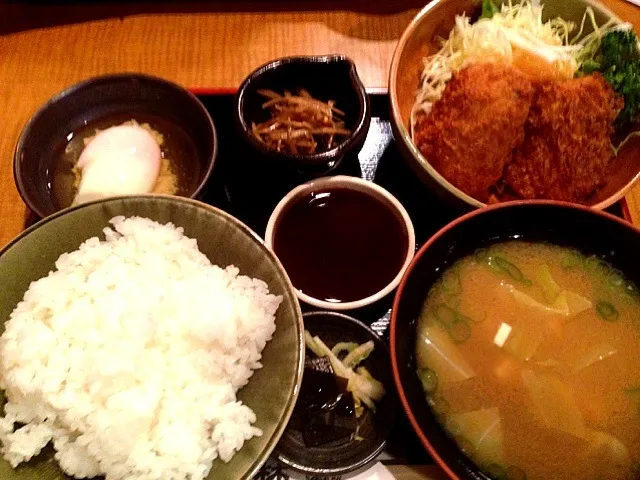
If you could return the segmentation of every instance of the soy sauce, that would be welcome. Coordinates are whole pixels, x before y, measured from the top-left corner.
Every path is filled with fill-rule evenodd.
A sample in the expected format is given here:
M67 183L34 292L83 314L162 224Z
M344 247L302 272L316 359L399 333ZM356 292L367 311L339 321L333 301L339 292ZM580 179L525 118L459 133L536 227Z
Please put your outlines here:
M367 193L351 189L339 187L316 192L300 198L283 211L274 231L274 249L289 275L294 286L309 296L322 300L337 303L360 300L378 292L394 279L402 267L407 254L408 236L406 228L399 214L387 204Z

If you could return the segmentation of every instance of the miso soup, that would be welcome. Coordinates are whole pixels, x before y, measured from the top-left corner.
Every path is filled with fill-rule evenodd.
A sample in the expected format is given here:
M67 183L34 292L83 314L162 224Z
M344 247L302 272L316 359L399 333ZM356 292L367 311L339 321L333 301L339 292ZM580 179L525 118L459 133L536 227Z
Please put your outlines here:
M601 259L559 246L513 241L494 245L460 260L447 270L429 292L419 319L416 350L418 373L428 402L444 428L460 447L486 474L498 480L629 479L640 479L640 295L636 285Z

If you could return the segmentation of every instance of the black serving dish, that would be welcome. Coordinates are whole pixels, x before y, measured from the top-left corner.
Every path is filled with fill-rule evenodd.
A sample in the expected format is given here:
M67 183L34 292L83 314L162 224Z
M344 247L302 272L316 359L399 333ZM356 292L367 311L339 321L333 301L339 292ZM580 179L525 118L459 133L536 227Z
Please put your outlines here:
M244 141L233 124L227 120L236 107L234 91L203 90L195 92L215 120L219 141L219 152L215 171L199 198L228 212L246 224L264 238L267 222L277 204L291 189L307 180L303 176L287 167L256 153L255 149ZM365 141L361 148L347 153L341 163L331 174L338 175L350 175L374 182L387 190L398 199L408 212L414 227L417 247L421 246L442 227L460 215L460 211L445 203L419 180L405 162L393 137L389 119L389 98L387 94L368 94L372 117ZM393 293L375 303L362 309L350 311L351 315L370 325L380 335L387 336ZM622 202L614 205L606 210L622 218L626 205ZM412 449L411 457L424 458L424 454ZM302 304L303 312L315 309Z
M367 408L358 422L360 440L341 440L314 447L306 446L301 432L293 427L291 421L280 440L275 451L279 460L292 469L314 476L330 476L341 475L363 467L377 456L383 449L394 422L396 410L395 393L391 374L389 354L386 344L373 330L354 318L340 313L319 311L306 313L304 317L305 328L313 336L318 335L329 348L340 342L353 342L361 344L371 340L375 342L375 348L368 358L361 363L371 374L385 386L386 393L381 402L377 403L375 414Z
M418 252L398 288L393 305L390 330L390 345L394 379L402 405L414 429L425 448L448 474L452 478L471 480L490 480L461 451L440 425L426 402L421 384L416 372L415 350L417 319L427 293L443 271L459 259L493 243L516 238L527 241L544 242L575 248L588 255L596 255L621 271L633 282L640 284L640 265L637 261L637 250L640 243L640 231L627 222L605 212L596 211L587 207L552 201L520 201L501 204L472 212L447 225L432 237Z
M243 222L259 235L264 236L267 223L272 211L287 192L304 181L300 174L259 154L252 146L246 143L234 123L229 121L236 108L236 90L201 89L193 91L215 121L218 143L218 154L215 164L215 172L196 198L226 211ZM372 116L366 139L361 148L346 153L343 160L333 173L356 176L377 183L389 191L403 204L414 224L417 245L421 246L442 227L461 213L444 203L424 186L408 167L394 141L389 120L389 97L383 93L370 93L368 97ZM402 411L396 411L396 421L380 459L385 463L416 465L432 465L434 461L424 448ZM393 296L389 295L375 304L350 314L369 326L384 340L388 339ZM274 458L269 461L255 478L259 480L289 479L282 465ZM620 217L626 209L625 203L619 203L607 210ZM38 219L34 214L26 219L26 227ZM303 305L303 310L312 311L311 307Z
M371 111L368 97L356 70L355 63L344 55L328 55L324 56L310 56L288 57L273 61L258 68L245 79L239 88L236 99L235 117L237 126L243 139L259 153L272 160L285 163L309 177L322 175L335 168L349 152L358 151L366 138L371 118ZM284 153L269 148L254 137L251 131L251 123L260 123L270 118L270 113L261 106L267 99L257 92L262 89L271 90L281 94L286 90L295 94L301 89L308 91L313 98L323 101L333 100L336 107L344 112L345 127L351 131L350 135L335 147L329 150L309 155Z
M125 73L96 77L74 85L54 96L33 115L24 128L17 144L14 159L14 179L20 195L32 212L43 218L68 205L59 205L52 187L55 168L60 152L64 148L72 133L83 126L100 120L120 117L135 118L136 114L153 115L162 119L169 126L164 135L183 133L190 139L195 153L183 167L189 170L190 184L184 196L196 197L202 190L212 172L217 153L216 131L210 115L197 98L183 87L163 79L146 75Z

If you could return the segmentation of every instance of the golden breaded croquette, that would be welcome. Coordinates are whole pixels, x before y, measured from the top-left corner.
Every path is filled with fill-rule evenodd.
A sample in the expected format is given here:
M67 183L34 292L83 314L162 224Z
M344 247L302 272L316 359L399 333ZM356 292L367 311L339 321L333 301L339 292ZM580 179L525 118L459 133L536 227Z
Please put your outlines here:
M609 140L613 130L612 123L623 106L623 100L617 97L611 87L599 73L588 76L567 80L544 82L538 86L525 126L525 140L515 153L513 161L505 170L505 182L518 194L525 198L542 198L578 202L583 200L604 182L607 169L613 154Z
M522 143L524 136L524 126L534 92L531 82L518 70L506 64L498 63L477 63L461 69L449 82L442 96L433 106L430 112L418 118L415 128L415 141L418 148L439 173L462 191L484 202L488 199L488 189L502 177L505 166L512 160L512 151Z

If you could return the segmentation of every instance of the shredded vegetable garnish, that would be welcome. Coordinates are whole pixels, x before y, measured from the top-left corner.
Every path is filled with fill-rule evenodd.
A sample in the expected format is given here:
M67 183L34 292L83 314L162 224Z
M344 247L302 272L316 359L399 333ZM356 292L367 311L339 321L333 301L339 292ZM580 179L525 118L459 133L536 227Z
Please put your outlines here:
M588 7L582 20L580 29L572 40L572 43L581 47L574 56L579 67L585 62L592 61L597 54L599 50L604 36L613 31L620 30L632 30L632 25L628 23L619 23L614 19L610 19L602 25L598 25L592 8ZM591 26L592 32L583 36L585 24L588 20Z
M369 409L375 412L375 402L379 402L385 394L385 390L383 384L377 380L363 367L356 368L374 349L374 342L370 341L356 347L342 360L330 349L324 343L318 336L313 336L305 329L305 346L319 357L328 357L335 374L347 380L347 390L353 394L357 417L362 414L362 404L366 405ZM339 351L344 351L343 346L352 346L348 343L340 343Z
M269 99L261 106L270 111L272 118L259 124L252 123L252 133L257 139L268 147L277 151L293 154L313 154L332 149L339 143L335 140L349 135L351 130L345 129L344 112L336 108L333 101L323 102L313 98L306 90L301 89L296 96L287 91L282 95L270 90L258 90L260 94Z
M337 344L331 349L333 354L338 357L344 352L350 353L360 346L356 343L352 342L341 342Z
M414 128L419 114L429 112L433 104L440 98L453 74L471 63L499 61L534 71L547 70L557 78L572 78L583 62L593 57L598 50L603 36L614 29L629 29L629 24L618 24L614 19L598 27L592 8L588 6L578 31L572 35L576 25L559 17L543 22L543 7L538 0L524 0L516 5L509 0L499 8L484 8L485 16L473 24L468 16L456 16L454 28L438 52L424 59L424 67L421 78L421 84L411 114L411 134L414 135ZM588 20L591 28L584 26ZM585 30L593 30L585 35Z

